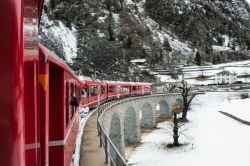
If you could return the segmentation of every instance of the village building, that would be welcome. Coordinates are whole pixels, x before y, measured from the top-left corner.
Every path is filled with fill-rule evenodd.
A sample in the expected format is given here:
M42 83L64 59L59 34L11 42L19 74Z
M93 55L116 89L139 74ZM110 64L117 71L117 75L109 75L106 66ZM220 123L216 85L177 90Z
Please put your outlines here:
M220 72L215 75L215 84L232 84L236 82L237 81L237 77L236 73L232 73L228 71L223 70L223 71Z

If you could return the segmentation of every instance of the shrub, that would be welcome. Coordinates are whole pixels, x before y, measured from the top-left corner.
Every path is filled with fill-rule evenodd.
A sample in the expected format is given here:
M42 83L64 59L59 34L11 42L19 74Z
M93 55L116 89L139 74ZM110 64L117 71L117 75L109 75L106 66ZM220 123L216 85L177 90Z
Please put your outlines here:
M249 94L247 93L241 93L240 95L241 99L244 99L249 98Z
M208 76L206 76L202 74L203 75L198 75L200 76L196 77L196 80L201 81L207 80L208 78Z

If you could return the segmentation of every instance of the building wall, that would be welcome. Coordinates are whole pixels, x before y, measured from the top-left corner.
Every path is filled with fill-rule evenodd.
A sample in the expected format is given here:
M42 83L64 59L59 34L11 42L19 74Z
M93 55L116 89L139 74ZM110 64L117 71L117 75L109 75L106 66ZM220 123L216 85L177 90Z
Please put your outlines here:
M230 75L225 75L217 74L219 75L215 75L215 83L222 84L231 84L236 82L237 80L237 76L236 75L228 74Z

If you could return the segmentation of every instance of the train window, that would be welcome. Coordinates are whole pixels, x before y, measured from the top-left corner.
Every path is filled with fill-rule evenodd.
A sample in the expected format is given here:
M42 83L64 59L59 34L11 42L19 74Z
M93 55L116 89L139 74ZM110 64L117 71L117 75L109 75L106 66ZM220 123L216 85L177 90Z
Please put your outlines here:
M137 86L133 86L132 89L133 90L137 90Z
M124 92L128 91L128 86L122 86L122 91Z
M97 85L91 85L90 88L90 92L91 96L97 96L97 89L98 91Z
M88 92L87 94L88 90L87 86L86 84L82 90L82 97L85 98L88 96Z
M115 90L115 86L109 86L109 92L114 92Z
M105 86L101 86L101 93L104 94L105 92Z
M66 117L65 115L66 123L66 129L68 127L69 119L68 120L69 108L69 84L70 83L66 82L66 96L65 100L66 112Z
M74 92L74 84L72 82L70 87L71 95L72 96Z
M129 91L129 86L125 86L124 89L124 91L127 91L125 92Z

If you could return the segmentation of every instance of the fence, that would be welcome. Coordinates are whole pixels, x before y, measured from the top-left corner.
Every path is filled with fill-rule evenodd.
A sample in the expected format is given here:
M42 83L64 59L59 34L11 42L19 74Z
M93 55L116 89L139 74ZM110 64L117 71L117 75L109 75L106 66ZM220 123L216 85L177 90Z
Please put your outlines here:
M106 164L108 164L112 166L128 166L124 158L112 142L100 123L99 118L99 117L102 113L102 112L106 110L113 105L114 105L120 101L122 100L112 100L112 101L105 103L103 103L99 105L97 110L98 112L97 126L98 130L98 135L100 139L100 147L103 147L105 152L105 160Z

